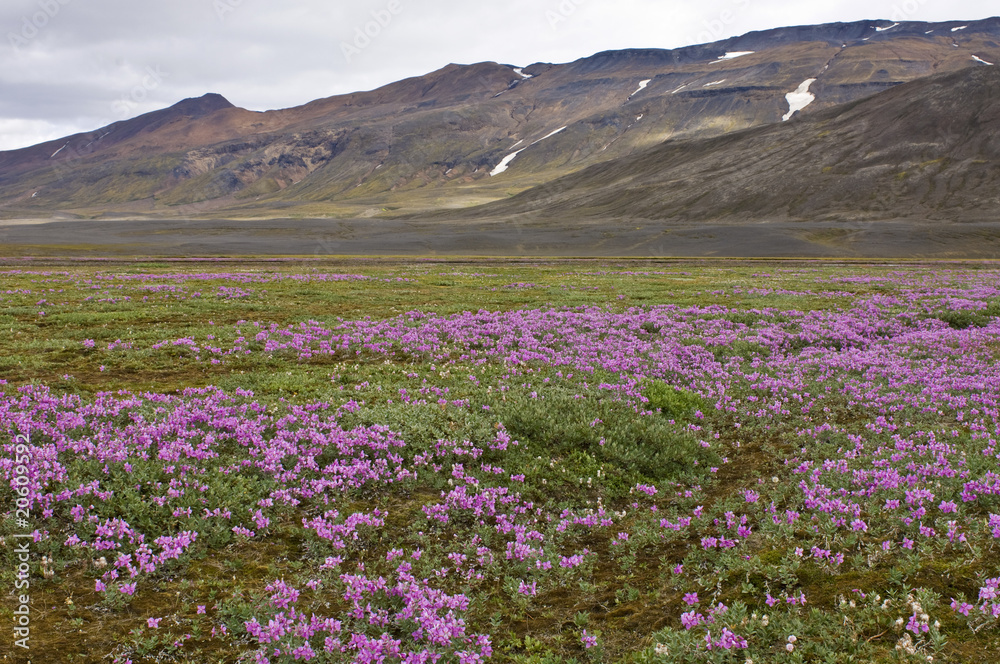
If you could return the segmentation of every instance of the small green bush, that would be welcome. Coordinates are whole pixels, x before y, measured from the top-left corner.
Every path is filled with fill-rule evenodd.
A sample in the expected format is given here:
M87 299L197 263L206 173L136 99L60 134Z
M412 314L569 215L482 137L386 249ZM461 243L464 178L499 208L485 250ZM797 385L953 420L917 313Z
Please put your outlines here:
M711 348L716 361L723 362L729 358L734 357L739 357L745 360L748 360L754 357L769 357L771 353L770 349L756 343L738 339L729 344L720 346L715 346Z
M691 420L697 411L704 409L705 403L703 399L697 395L684 389L669 385L661 381L649 381L644 387L642 391L643 396L648 400L648 407L652 410L658 410L665 416L678 422Z
M935 312L930 316L946 323L954 329L966 329L970 327L985 327L995 318L1000 316L1000 301L992 301L985 309L979 310L946 310Z
M523 396L508 400L497 414L511 435L522 443L531 457L580 459L589 458L604 466L609 478L618 477L622 486L639 481L661 481L679 476L709 462L709 456L690 433L660 417L639 414L630 402L596 398L591 394L581 394L550 386L544 399L534 399Z

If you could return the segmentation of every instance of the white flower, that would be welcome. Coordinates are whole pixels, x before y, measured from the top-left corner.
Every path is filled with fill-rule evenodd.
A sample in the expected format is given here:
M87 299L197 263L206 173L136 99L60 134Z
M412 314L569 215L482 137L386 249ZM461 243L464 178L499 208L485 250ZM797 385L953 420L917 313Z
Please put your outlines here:
M795 648L795 647L792 643L788 643L785 647L788 652L793 652Z
M910 654L915 654L916 652L912 639L909 633L904 633L903 637L897 642L895 649L899 651L904 651Z

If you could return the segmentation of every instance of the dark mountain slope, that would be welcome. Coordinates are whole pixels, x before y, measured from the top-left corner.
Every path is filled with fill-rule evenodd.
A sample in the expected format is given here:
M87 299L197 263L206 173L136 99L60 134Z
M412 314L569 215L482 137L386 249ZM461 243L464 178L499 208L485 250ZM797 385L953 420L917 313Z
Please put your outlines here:
M828 220L889 219L994 220L1000 205L1000 67L983 66L904 84L870 98L820 112L792 122L742 131L711 139L670 141L640 154L603 163L521 193L510 199L466 211L475 217L561 219L629 219L693 221Z

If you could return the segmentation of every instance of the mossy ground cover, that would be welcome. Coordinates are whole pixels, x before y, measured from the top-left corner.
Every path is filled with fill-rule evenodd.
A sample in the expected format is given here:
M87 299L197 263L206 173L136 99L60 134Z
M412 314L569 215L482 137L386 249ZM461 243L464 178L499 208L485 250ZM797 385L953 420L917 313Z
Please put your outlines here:
M0 267L0 346L3 539L0 581L9 590L0 617L15 624L16 436L30 431L31 563L31 650L8 655L38 662L436 661L571 662L970 661L1000 649L990 580L1000 576L997 464L997 271L989 264L833 264L821 262L466 261L421 260L23 262Z

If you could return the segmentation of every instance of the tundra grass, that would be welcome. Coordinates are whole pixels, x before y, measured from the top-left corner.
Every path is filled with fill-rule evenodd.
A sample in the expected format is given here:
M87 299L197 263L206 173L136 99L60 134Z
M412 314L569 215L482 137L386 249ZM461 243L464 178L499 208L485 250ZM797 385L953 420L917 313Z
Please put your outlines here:
M400 661L399 648L445 661L554 662L986 661L1000 646L990 595L1000 559L994 545L1000 522L992 487L995 383L890 386L929 363L971 372L961 358L997 358L997 269L991 264L846 264L817 261L427 261L218 261L13 262L0 269L0 372L8 420L0 426L5 461L12 456L18 418L51 407L51 428L35 434L36 451L51 450L68 475L50 481L49 492L99 484L104 502L84 496L33 510L30 651L3 645L11 661L134 662L370 661L345 636L366 637L373 661ZM398 476L282 504L285 487L351 457L330 442L340 432L397 440ZM400 596L369 594L367 608L342 589L362 575L394 581L409 573L455 601L446 637L416 636L424 624L404 616ZM60 438L95 440L178 418L211 455L168 463L173 438L155 454L104 461ZM129 544L94 532L92 523L126 523L148 541L197 533L178 555L134 576L135 588L119 593L106 573ZM217 400L268 423L259 450L226 442L227 425L180 414L190 407L219 408ZM9 589L0 619L15 625L15 492L4 487L0 585ZM338 647L288 630L267 642L253 628L295 619L288 609L344 622ZM342 541L319 534L333 507L368 519ZM291 451L274 441L307 428L303 412L324 413L325 433ZM897 491L860 483L882 469L897 469L904 481ZM489 492L510 499L510 508L459 506ZM322 341L346 328L358 339L324 349ZM199 515L201 506L233 514L224 526ZM882 347L900 361L872 374ZM478 324L484 331L471 341L460 335ZM199 477L197 501L184 473ZM129 407L97 408L135 398ZM407 328L428 336L408 341Z

